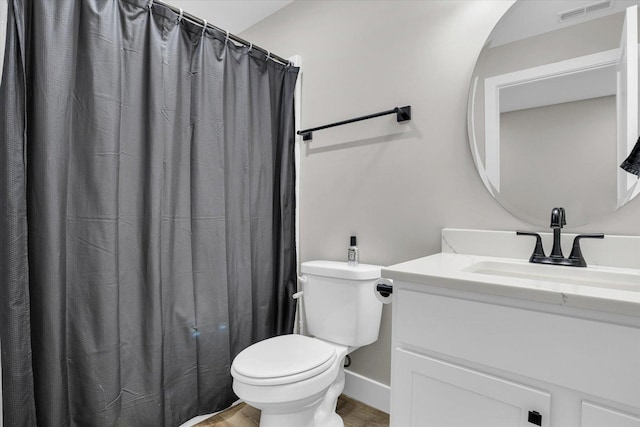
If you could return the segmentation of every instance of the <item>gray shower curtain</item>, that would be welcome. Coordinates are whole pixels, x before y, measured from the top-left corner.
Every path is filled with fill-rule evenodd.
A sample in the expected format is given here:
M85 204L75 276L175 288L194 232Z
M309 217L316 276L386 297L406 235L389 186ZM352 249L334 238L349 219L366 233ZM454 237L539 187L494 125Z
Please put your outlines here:
M293 95L298 69L268 60L261 53L225 41L225 35L184 21L160 3L148 9L149 0L11 0L0 107L0 328L5 426L176 426L195 415L218 410L234 402L229 367L234 355L255 341L291 331L295 307L290 295L295 292Z

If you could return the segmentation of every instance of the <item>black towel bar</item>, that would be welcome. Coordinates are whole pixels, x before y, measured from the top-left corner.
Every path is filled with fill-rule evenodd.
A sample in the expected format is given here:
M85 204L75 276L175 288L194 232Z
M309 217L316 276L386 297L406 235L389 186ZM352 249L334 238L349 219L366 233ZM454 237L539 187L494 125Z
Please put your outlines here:
M393 109L381 112L359 117L334 123L299 131L297 133L298 135L302 135L304 141L312 140L312 132L330 128L360 121L378 117L391 114L397 114L397 122L402 122L411 120L411 106L406 106L404 107L396 107Z

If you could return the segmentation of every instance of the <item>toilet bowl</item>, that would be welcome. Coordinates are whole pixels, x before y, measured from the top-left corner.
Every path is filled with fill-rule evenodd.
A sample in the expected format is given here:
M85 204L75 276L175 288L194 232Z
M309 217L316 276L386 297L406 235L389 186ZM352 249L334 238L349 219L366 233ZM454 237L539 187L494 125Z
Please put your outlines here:
M337 400L344 387L344 357L357 348L377 341L381 317L382 305L376 298L373 291L374 282L380 277L380 266L362 264L353 267L341 262L325 261L310 261L302 264L302 274L303 304L309 332L313 337L292 334L273 337L251 345L238 354L232 364L233 390L240 399L261 410L260 427L343 427L343 421L335 411Z

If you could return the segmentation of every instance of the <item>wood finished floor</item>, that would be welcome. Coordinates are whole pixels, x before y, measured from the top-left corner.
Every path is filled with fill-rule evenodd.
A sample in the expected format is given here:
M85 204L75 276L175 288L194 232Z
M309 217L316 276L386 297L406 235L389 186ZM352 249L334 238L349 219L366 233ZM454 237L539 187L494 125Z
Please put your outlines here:
M342 395L339 399L337 405L337 412L344 420L345 427L389 427L389 415L383 412L368 406L360 402ZM226 410L199 423L194 427L259 427L260 411L248 405L242 403Z

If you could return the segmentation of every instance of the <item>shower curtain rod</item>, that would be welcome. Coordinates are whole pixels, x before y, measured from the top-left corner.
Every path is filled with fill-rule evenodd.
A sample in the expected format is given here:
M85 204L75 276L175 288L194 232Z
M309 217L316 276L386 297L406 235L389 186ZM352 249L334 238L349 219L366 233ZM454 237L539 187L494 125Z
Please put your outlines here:
M173 6L158 0L149 0L148 7L151 8L154 4L158 4L173 11L173 12L182 17L182 19L186 19L197 25L201 26L206 25L206 27L213 29L224 35L234 42L258 51L266 55L268 59L270 59L280 63L283 65L293 65L290 61L260 47L239 37L209 23L206 20L199 18L184 11L180 7Z

